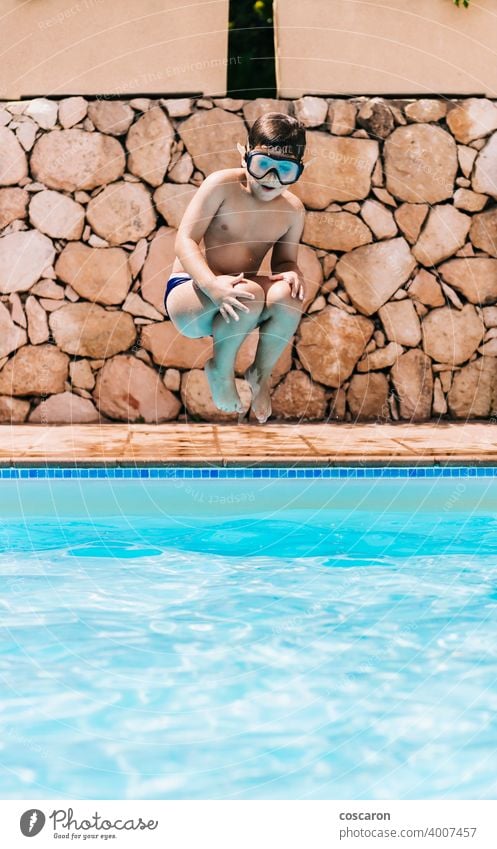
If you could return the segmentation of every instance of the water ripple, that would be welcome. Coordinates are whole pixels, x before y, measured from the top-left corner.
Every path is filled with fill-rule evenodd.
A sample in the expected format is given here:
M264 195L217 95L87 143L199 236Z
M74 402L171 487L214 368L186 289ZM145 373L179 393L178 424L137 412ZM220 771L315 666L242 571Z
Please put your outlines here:
M51 522L43 519L0 526L0 687L0 793L5 798L494 798L497 787L494 765L497 750L497 524L494 516L428 515L320 512L318 517L295 511L284 517L190 521L183 527L151 519Z

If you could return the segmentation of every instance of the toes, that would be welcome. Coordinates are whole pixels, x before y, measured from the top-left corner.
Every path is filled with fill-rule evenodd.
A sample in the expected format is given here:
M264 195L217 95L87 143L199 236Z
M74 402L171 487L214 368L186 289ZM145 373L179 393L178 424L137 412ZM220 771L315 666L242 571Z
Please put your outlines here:
M204 364L204 369L207 375L209 386L214 403L217 408L225 412L232 413L243 412L243 405L236 392L228 392L229 397L226 397L226 391L222 384L220 386L218 377L216 374L215 368L210 359Z
M272 407L268 403L266 406L260 405L258 408L257 405L252 407L254 413L257 419L260 423L264 423L270 416L272 412Z
M263 423L268 419L271 414L271 410L263 409L265 410L260 410L256 408L252 407L255 416L259 422L259 423Z

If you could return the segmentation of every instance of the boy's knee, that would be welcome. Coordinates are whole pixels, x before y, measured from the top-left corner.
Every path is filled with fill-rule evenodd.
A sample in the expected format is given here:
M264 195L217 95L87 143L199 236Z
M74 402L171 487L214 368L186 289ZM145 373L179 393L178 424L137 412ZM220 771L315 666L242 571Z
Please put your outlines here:
M251 313L260 313L263 309L265 305L265 293L263 287L255 281L248 280L246 281L242 281L234 286L234 293L236 297L236 290L239 286L246 291L250 292L254 295L253 299L240 297L240 301L249 308Z
M272 285L268 292L266 305L269 308L273 306L284 311L290 311L293 315L297 311L302 313L303 301L298 297L293 297L291 291L290 285L285 281L278 281Z
M249 299L248 298L246 302L256 303L261 302L263 305L265 301L265 295L264 288L260 284L253 280L243 280L234 285L234 291L239 286L245 290L251 292L255 296L253 300Z

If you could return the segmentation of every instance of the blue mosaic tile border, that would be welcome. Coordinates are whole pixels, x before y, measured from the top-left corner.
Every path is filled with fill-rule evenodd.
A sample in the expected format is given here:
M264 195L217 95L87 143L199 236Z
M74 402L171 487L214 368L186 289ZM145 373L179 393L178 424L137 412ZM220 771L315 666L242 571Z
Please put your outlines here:
M355 467L351 466L339 467L256 467L252 468L218 467L199 468L185 467L119 467L111 466L86 468L82 467L0 467L0 479L24 479L28 478L47 479L91 479L100 478L123 479L175 479L179 478L228 479L289 478L293 479L312 478L330 479L343 478L361 479L366 478L424 478L497 477L497 466L429 466Z

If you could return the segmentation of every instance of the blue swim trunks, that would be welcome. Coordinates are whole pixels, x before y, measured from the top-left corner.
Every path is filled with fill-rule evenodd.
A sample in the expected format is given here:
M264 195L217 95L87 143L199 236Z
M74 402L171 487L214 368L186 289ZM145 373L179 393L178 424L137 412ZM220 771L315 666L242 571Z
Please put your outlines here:
M192 280L191 276L185 272L177 272L171 275L167 283L164 299L164 306L167 312L167 299L170 293L175 287L188 280Z

